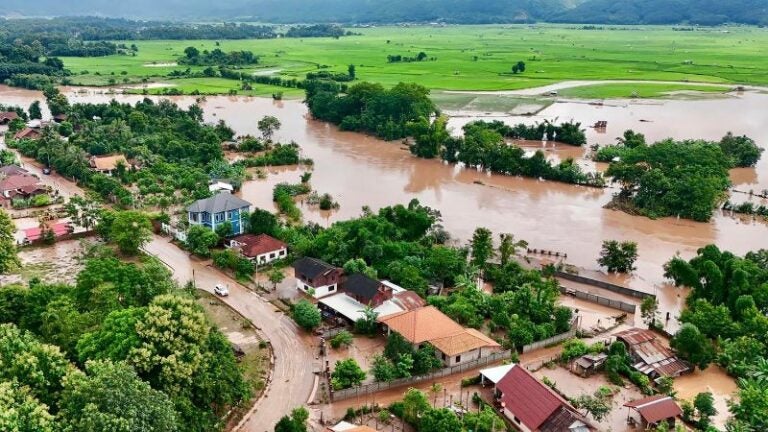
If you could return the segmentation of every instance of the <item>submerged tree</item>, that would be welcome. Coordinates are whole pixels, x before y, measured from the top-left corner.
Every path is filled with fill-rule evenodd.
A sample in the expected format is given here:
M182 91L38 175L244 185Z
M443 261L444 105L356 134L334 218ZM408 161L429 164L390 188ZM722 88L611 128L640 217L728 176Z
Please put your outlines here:
M606 267L609 272L629 273L635 269L634 264L638 256L637 247L637 243L629 241L619 242L615 240L604 241L598 262L602 266Z

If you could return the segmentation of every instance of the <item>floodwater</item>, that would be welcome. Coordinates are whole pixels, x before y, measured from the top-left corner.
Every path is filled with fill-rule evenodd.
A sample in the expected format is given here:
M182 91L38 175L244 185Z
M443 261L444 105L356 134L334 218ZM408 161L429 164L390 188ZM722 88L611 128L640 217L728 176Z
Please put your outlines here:
M727 375L724 369L716 365L710 365L708 368L702 371L698 369L695 372L676 378L674 382L674 389L677 393L679 399L692 401L698 393L705 392L712 392L714 399L714 404L718 414L712 418L713 424L721 429L724 427L729 415L728 406L727 402L734 397L738 388L733 378Z
M615 191L485 173L413 157L400 142L386 142L356 133L342 132L332 125L310 119L305 105L298 101L284 101L247 97L209 96L200 101L207 121L225 120L240 134L258 134L257 121L265 115L275 115L283 124L276 137L280 141L294 140L302 146L302 156L315 160L311 184L319 193L330 193L342 206L331 213L303 207L304 218L326 226L335 221L360 215L363 205L374 209L415 199L442 212L444 226L457 240L466 241L477 226L485 226L496 233L507 232L528 241L531 247L567 253L570 264L594 270L602 241L607 239L632 240L639 244L638 268L631 277L605 276L609 280L670 298L669 304L680 304L678 291L664 284L662 264L677 253L689 259L699 247L712 243L740 254L768 246L768 227L765 223L718 214L708 224L672 218L652 220L602 208ZM608 129L602 133L587 128L589 143L609 144L628 127L643 133L650 141L669 137L718 139L728 131L751 136L764 148L768 143L768 116L761 114L768 101L768 95L757 92L746 92L725 99L707 100L611 101L611 105L599 106L573 102L554 104L533 117L502 117L508 123L540 121L544 119L576 120L588 126L599 120L608 120ZM295 167L286 169L274 169L267 179L248 182L241 191L244 198L261 207L272 208L272 186L279 181L297 182L304 168ZM768 158L767 154L756 168L738 170L733 177L738 189L768 189ZM137 102L142 96L105 94L99 90L65 89L72 102L104 102L114 98L124 102ZM41 95L37 92L0 87L0 103L27 106ZM583 158L589 149L575 149L541 142L552 158L576 157L579 164L589 168L595 165ZM472 118L456 117L449 122L456 131ZM169 97L183 106L193 103L193 97ZM529 150L537 144L526 143Z

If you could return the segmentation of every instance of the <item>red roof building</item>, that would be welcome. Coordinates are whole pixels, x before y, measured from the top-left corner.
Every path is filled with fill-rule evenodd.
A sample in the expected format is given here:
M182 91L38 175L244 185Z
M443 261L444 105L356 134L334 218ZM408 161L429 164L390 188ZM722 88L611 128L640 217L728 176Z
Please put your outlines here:
M15 134L14 138L18 140L21 139L38 139L42 136L42 132L37 129L28 127L20 131Z
M69 222L61 222L59 223L48 225L46 230L51 230L56 238L69 234L73 232L73 228ZM41 239L45 231L40 227L31 227L23 230L25 238L24 237L24 242L33 242Z
M259 264L265 264L275 260L287 257L288 248L287 244L266 234L252 235L254 234L245 234L236 237L230 240L230 247L239 251L245 257L255 261Z
M681 409L671 396L664 395L657 395L633 401L628 402L623 406L633 409L639 413L643 424L646 428L655 427L662 421L666 421L669 427L674 428L676 419L682 415Z
M517 429L526 432L589 432L595 429L564 399L547 386L539 381L523 367L515 365L502 377L496 385L497 400L501 403L503 413Z
M4 125L8 124L19 117L17 113L12 111L7 111L9 112L0 112L0 125Z
M41 183L37 177L27 174L12 174L3 177L0 173L0 207L7 208L11 208L14 199L27 199L33 196L46 193L48 192L47 188Z

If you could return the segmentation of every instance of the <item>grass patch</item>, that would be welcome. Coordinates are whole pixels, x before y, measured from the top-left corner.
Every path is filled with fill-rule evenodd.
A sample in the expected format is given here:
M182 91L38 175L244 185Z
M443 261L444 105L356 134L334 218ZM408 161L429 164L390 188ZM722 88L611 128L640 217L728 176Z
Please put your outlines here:
M722 86L688 85L677 84L635 83L609 83L584 86L563 89L559 91L559 96L575 98L600 99L637 98L659 98L682 97L674 92L695 92L709 94L725 93L732 87Z
M288 77L303 78L306 72L321 69L345 73L349 64L355 64L358 79L392 85L402 81L419 83L433 89L462 90L510 90L541 86L565 80L642 80L720 83L768 84L768 57L762 54L768 42L768 32L754 27L733 27L726 33L721 28L703 29L692 32L673 31L672 27L642 26L625 26L600 30L582 30L563 25L488 25L484 26L412 27L381 27L355 30L363 35L340 38L282 38L267 40L227 40L218 42L223 51L249 50L260 56L258 68L243 69L249 71L279 69L279 74ZM125 79L135 83L143 78L161 82L172 70L184 70L188 66L156 65L175 62L189 45L207 51L216 48L216 40L192 40L188 41L123 41L127 44L135 43L139 49L137 56L116 55L96 58L63 57L66 67L74 72L73 82L103 81L113 77L118 83ZM238 83L225 84L215 79L178 83L184 89L216 92L233 88ZM387 63L387 54L414 56L422 51L435 61ZM512 75L510 66L521 59L527 66L525 73ZM257 90L255 94L271 93L272 89Z

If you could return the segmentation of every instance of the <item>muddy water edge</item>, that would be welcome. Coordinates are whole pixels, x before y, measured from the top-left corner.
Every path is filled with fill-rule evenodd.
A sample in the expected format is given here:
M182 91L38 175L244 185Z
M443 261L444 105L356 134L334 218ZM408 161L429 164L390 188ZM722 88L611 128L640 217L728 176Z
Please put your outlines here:
M639 244L637 270L631 277L611 277L612 281L660 295L662 313L669 311L676 313L682 303L678 291L664 283L662 264L676 254L689 259L699 247L712 243L739 254L768 246L768 226L762 222L717 213L710 224L672 218L653 220L603 208L615 191L485 173L413 157L401 142L386 142L356 133L341 132L334 126L310 119L306 106L299 101L280 101L248 97L209 96L200 102L208 122L224 120L239 134L258 134L257 121L265 115L275 115L283 124L276 137L280 141L295 141L302 146L302 156L314 160L311 184L319 193L330 193L341 205L339 210L329 213L303 206L304 218L327 226L335 221L358 216L365 205L374 209L415 199L441 211L445 228L459 241L466 241L477 226L484 226L497 233L508 232L528 241L532 247L567 253L569 263L594 270L602 241L608 239L631 240ZM587 127L588 144L610 144L628 128L645 134L649 141L670 137L678 139L696 138L717 139L729 131L750 136L764 149L768 143L768 116L759 114L768 103L768 95L755 91L712 100L612 101L603 105L593 105L578 101L564 101L554 104L533 117L499 116L493 117L511 124L520 122L531 123L545 119L576 120L587 126L599 120L609 121L607 130L599 132ZM271 208L272 185L282 181L297 182L303 168L270 169L266 179L247 182L240 194L258 207ZM731 174L736 189L759 191L768 188L768 159L766 155L754 169L740 169ZM136 95L107 94L98 89L62 88L72 103L117 101L133 103L144 97ZM588 150L527 141L524 146L531 150L540 147L553 159L573 157L587 170L596 166L586 158ZM34 100L43 100L41 93L0 86L0 103L27 106ZM464 112L449 122L457 134L463 124L473 119ZM183 107L195 103L194 97L167 97ZM477 117L488 117L487 113L475 113Z

